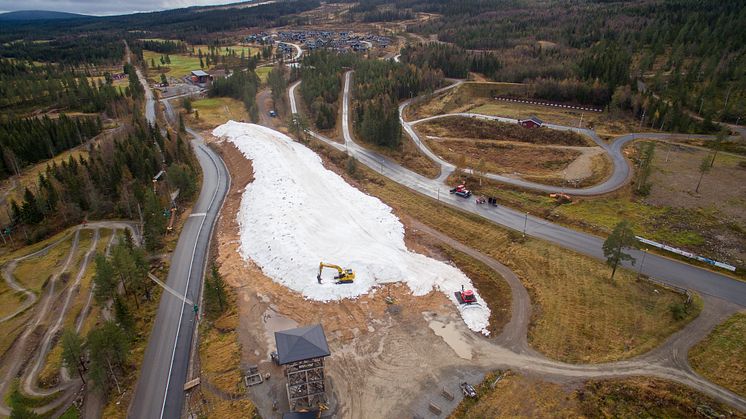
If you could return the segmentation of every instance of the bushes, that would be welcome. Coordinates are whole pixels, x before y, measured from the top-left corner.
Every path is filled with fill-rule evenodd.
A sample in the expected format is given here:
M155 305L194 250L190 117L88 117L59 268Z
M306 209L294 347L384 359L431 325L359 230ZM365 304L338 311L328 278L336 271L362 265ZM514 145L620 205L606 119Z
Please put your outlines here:
M588 141L582 135L569 131L562 131L545 128L526 129L517 124L505 123L497 121L457 116L452 116L432 120L418 125L419 129L428 134L439 135L440 130L447 130L450 137L470 138L496 140L515 141L537 144L544 144L578 146L588 146Z
M682 320L686 318L688 314L688 305L684 303L674 303L669 306L670 311L674 320L678 321Z

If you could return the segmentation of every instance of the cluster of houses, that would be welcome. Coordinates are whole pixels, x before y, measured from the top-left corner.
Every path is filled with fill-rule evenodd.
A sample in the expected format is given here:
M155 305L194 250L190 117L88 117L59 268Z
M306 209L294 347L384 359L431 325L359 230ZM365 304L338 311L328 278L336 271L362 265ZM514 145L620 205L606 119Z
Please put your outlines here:
M271 35L266 32L258 32L260 33L251 34L245 38L247 42L254 43L266 44L270 45L274 43L274 39Z
M282 42L277 43L277 48L278 52L286 56L293 56L296 52L294 47L290 44Z
M339 52L346 52L350 51L359 52L365 52L376 46L384 48L389 45L391 41L388 37L372 34L356 34L351 31L323 31L310 30L306 31L282 31L272 34L265 32L259 32L246 37L247 42L259 43L267 45L278 43L278 50L285 54L292 54L292 47L286 43L300 44L306 49L311 50L323 48L335 50Z

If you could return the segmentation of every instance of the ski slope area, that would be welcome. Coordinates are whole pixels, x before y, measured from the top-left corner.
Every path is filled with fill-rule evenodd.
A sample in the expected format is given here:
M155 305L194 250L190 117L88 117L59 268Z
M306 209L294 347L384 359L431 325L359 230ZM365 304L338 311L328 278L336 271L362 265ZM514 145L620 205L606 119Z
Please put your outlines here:
M402 282L408 285L414 295L424 295L434 289L441 291L459 308L454 293L462 288L474 289L470 279L455 267L407 250L404 240L404 227L389 207L377 198L367 195L345 182L343 178L323 167L320 157L311 150L281 133L259 125L231 121L216 128L212 133L233 143L247 159L252 161L254 180L244 191L238 216L241 242L239 251L244 259L251 259L273 280L313 300L328 301L357 297L373 290L378 284ZM469 329L486 334L490 310L477 295L482 305L462 308L461 314ZM351 284L336 284L334 278L335 270L325 269L321 285L317 281L318 266L321 261L353 269L357 279Z

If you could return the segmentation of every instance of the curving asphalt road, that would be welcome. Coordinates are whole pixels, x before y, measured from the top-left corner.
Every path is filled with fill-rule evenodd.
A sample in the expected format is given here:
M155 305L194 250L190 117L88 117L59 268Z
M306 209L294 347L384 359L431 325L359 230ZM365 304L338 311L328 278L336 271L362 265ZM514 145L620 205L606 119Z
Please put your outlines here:
M163 293L148 344L128 416L134 418L177 418L181 416L184 399L183 386L186 380L196 316L192 306L188 306L185 300L171 293ZM191 142L203 172L202 188L190 215L183 227L176 247L171 258L171 266L166 283L181 296L192 301L199 301L212 231L230 182L227 170L221 158L204 144L203 138L195 132L187 129L194 138ZM148 103L147 109L156 109L151 95L147 95ZM150 123L155 124L154 110L152 115L146 114ZM141 77L147 93L149 87Z
M588 137L604 150L612 162L613 168L611 175L601 183L585 188L572 188L548 185L486 172L484 177L507 184L531 190L549 193L568 193L580 196L593 196L611 192L620 188L627 184L632 174L629 164L622 151L625 145L634 140L644 138L664 140L674 138L686 138L709 139L715 138L714 136L702 135L659 133L655 132L633 133L615 138L610 144L602 140L595 131L585 128L570 127L561 125L545 123L544 126L551 129L563 131L571 131ZM517 119L472 113L452 113L432 116L413 121L406 121L403 116L406 108L414 102L423 99L418 97L402 102L399 107L399 117L402 127L422 153L442 168L438 180L443 181L456 169L455 165L446 161L436 154L420 139L413 126L424 122L447 117L464 117L508 123L518 123ZM460 85L464 81L457 80L452 84L437 90L432 94L425 97L431 97ZM472 169L465 169L467 173L472 173Z
M577 231L510 208L478 205L472 200L465 200L448 193L448 186L444 184L442 175L437 179L427 178L403 167L394 161L376 152L365 149L354 142L349 127L350 71L345 76L342 126L345 144L339 144L317 133L309 132L314 137L341 151L346 151L373 170L421 194L438 200L448 205L480 216L500 225L519 231L525 231L528 235L548 241L563 247L600 260L605 260L602 249L603 238L590 234ZM654 254L646 254L642 269L625 262L624 267L637 270L664 283L722 299L746 308L746 282L742 282L718 273ZM292 113L297 113L295 91L300 82L296 82L288 90ZM643 251L633 250L628 252L640 262L643 257Z

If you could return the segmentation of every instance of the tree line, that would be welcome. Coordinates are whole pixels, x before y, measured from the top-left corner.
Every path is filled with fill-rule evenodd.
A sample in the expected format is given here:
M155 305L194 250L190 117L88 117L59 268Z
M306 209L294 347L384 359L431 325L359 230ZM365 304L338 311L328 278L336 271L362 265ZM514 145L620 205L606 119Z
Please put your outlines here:
M137 41L133 44L136 45L141 49L148 50L164 54L171 54L185 52L187 51L187 47L185 43L179 40L165 40L143 39Z
M411 98L417 96L423 92L432 91L441 86L443 81L443 73L439 70L431 69L427 67L419 68L413 65L377 60L359 60L355 65L353 84L355 101L353 107L353 126L358 136L367 142L386 147L395 148L400 145L401 137L401 127L399 122L398 101L404 99Z
M406 63L410 63L420 67L428 67L441 70L447 77L458 78L466 78L469 71L485 74L489 77L494 77L496 72L502 68L502 64L495 55L489 52L471 52L454 45L431 43L432 44L407 45L401 52L401 60Z
M84 36L70 36L61 35L53 39L40 41L34 40L23 40L12 42L0 43L0 57L11 58L24 61L50 62L60 64L76 66L84 63L95 64L120 64L124 54L124 45L118 35L101 33L96 35ZM7 25L6 21L3 26Z
M335 126L337 117L337 105L342 85L341 79L344 68L349 68L358 60L358 56L354 54L341 54L326 50L318 50L304 56L300 72L303 82L300 87L301 98L308 109L312 120L318 129L330 129Z
M55 106L54 107L91 113L107 111L114 116L121 111L121 99L130 92L121 92L113 86L112 75L107 72L103 73L104 78L96 82L89 80L90 74L86 71L79 71L69 66L47 64L42 66L33 65L17 61L0 59L0 109L4 109L9 115L21 109L31 107L38 108Z
M101 119L97 117L83 117L71 118L61 113L58 118L53 119L49 117L16 119L5 122L0 122L0 149L2 156L0 163L0 179L19 174L22 169L43 160L51 158L64 151L82 144L89 139L100 133L102 129Z
M81 156L49 164L38 176L36 184L26 188L20 201L11 200L8 209L12 230L33 231L27 238L27 242L34 242L59 229L79 223L87 217L95 218L116 217L134 219L142 214L145 226L145 246L149 251L160 248L166 229L169 197L167 192L171 189L180 189L182 199L189 199L195 192L196 177L195 162L188 145L179 135L163 137L157 127L151 127L138 117L132 131L118 138L108 139L93 146L87 157ZM162 188L156 193L153 189L153 177L162 169L166 169L171 188Z

